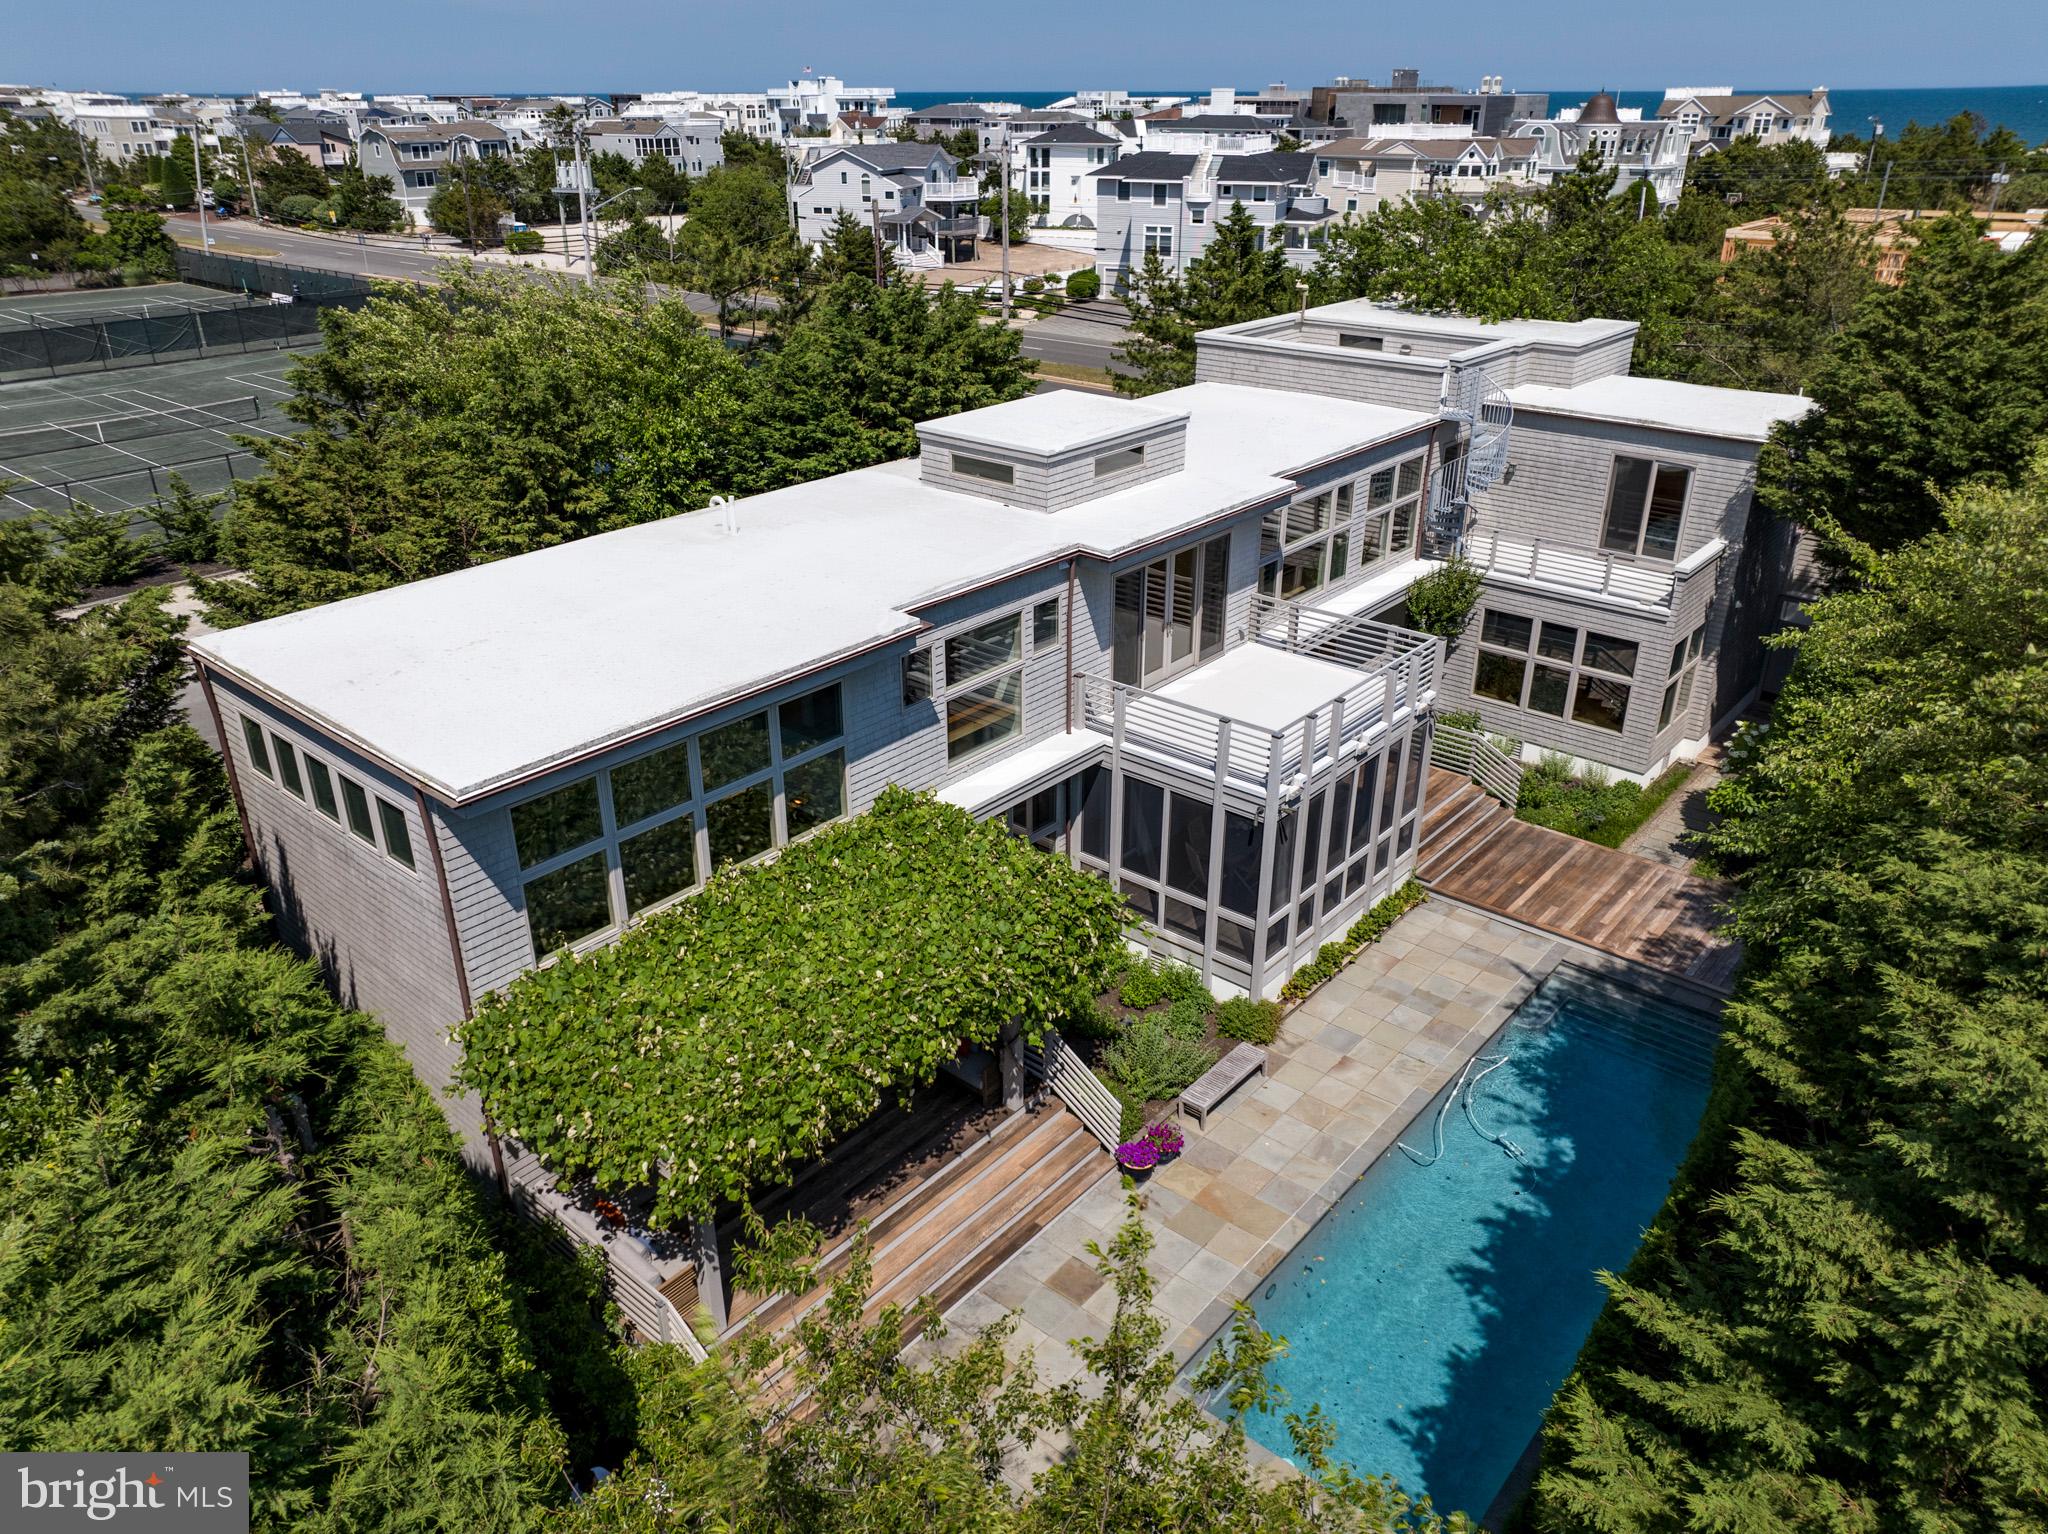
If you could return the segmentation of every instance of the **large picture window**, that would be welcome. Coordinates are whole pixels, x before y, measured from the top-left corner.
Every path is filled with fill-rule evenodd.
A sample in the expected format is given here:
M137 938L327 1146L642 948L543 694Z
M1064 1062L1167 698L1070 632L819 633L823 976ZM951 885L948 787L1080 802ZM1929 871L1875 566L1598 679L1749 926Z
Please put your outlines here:
M1602 536L1602 548L1608 552L1669 560L1675 558L1690 479L1689 468L1621 455L1615 461Z
M1668 681L1663 693L1657 729L1660 733L1685 714L1690 705L1704 645L1705 624L1703 623L1672 647Z
M1115 681L1150 686L1222 651L1228 583L1229 538L1223 537L1187 547L1118 575L1114 587L1112 672Z
M1641 647L1633 640L1487 608L1482 615L1473 689L1477 696L1617 734L1623 729Z

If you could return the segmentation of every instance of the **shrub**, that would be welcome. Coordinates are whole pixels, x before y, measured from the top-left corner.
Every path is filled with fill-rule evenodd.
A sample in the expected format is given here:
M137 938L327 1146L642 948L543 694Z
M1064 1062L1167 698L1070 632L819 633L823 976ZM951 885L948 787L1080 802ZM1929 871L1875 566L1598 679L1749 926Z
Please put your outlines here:
M1067 274L1065 290L1068 299L1077 302L1091 301L1099 296L1101 284L1099 275L1092 267Z
M1277 1035L1281 1011L1279 1005L1271 1000L1255 1001L1247 997L1234 997L1222 1003L1217 1010L1217 1031L1222 1036L1261 1045L1270 1044Z
M1213 1000L1202 982L1198 971L1185 965L1163 962L1160 969L1166 996L1175 1001L1187 1000L1199 1002L1205 1010L1214 1005Z
M541 252L544 247L544 238L537 230L515 230L507 233L504 242L504 247L507 252L513 254L532 254Z
M1307 994L1339 970L1365 945L1378 939L1398 917L1428 897L1420 883L1411 878L1362 914L1341 939L1323 945L1314 961L1295 973L1282 987L1281 998L1295 1000Z
M1120 1111L1118 1137L1120 1141L1129 1141L1137 1136L1146 1122L1148 1102L1134 1096L1115 1080L1098 1069L1095 1076L1117 1100Z
M1036 295L1045 292L1047 284L1042 277L1032 276L1026 278L1023 283L1023 289L1028 294Z
M1675 764L1646 789L1628 780L1614 781L1609 771L1594 764L1573 774L1568 759L1547 753L1543 759L1525 772L1516 811L1520 819L1609 847L1618 847L1690 778L1691 763Z
M1437 720L1441 725L1474 733L1480 730L1482 721L1479 713L1473 709L1440 713Z
M1145 1017L1134 1020L1125 1036L1105 1049L1102 1063L1123 1094L1138 1102L1171 1098L1202 1074L1215 1062L1211 1051L1201 1043L1173 1037L1160 1017Z
M278 206L278 216L285 222L293 224L304 224L324 221L325 205L319 197L306 194L296 194L282 199Z
M1479 569L1460 555L1453 554L1441 567L1415 581L1408 590L1407 601L1410 624L1420 631L1446 639L1455 639L1462 634L1481 592L1483 578Z
M1105 1003L1098 999L1093 1001L1084 1009L1078 1010L1061 1025L1061 1031L1077 1037L1097 1039L1110 1039L1120 1035L1123 1025L1120 1016Z
M1136 1010L1143 1010L1165 1000L1168 994L1162 967L1152 960L1132 958L1120 980L1117 988L1119 997L1126 1006Z
M1165 1027L1171 1035L1180 1039L1198 1040L1206 1038L1209 1009L1205 999L1199 1001L1191 997L1181 997L1173 1001L1165 1015Z

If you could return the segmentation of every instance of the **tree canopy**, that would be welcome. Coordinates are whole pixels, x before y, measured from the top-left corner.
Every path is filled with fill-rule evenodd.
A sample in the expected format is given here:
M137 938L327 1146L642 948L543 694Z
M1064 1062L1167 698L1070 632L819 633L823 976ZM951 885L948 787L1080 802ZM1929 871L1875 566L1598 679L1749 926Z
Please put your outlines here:
M2016 488L1974 484L1941 499L1938 529L1860 566L1854 587L1816 603L1770 725L1713 800L1727 817L1709 847L1742 881L1734 922L1746 956L1706 1122L1664 1212L1626 1274L1553 1413L1535 1507L1541 1531L2011 1530L2048 1522L2048 1376L2042 1369L2048 1318L2048 819L2048 452Z
M1777 513L1886 549L1917 538L1939 524L1937 491L1975 480L2012 485L2023 471L2031 445L2048 429L2048 244L2037 239L2010 254L1979 238L1975 221L1964 215L1925 225L1898 287L1877 290L1858 305L1805 383L1819 409L1777 433L1759 467L1760 499Z

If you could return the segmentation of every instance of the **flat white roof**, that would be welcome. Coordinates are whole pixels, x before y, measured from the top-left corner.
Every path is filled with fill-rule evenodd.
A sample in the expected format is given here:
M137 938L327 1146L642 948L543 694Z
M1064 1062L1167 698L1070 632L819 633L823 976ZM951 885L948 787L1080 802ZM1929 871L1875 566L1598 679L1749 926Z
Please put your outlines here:
M1152 690L1158 695L1271 730L1283 729L1360 685L1360 671L1264 644L1254 643L1236 646L1217 659Z
M1371 325L1404 333L1466 339L1475 346L1501 342L1540 342L1581 346L1606 338L1635 332L1636 322L1600 319L1568 322L1517 319L1494 322L1453 314L1417 313L1356 298L1307 310L1308 318L1333 323Z
M1289 474L1432 425L1426 414L1302 394L1206 382L1149 399L1147 407L1189 413L1184 469L1054 513L1010 506L922 483L916 459L882 465L754 497L733 506L739 531L724 532L724 507L683 514L204 637L191 646L207 662L454 804L474 800L561 764L919 631L918 611L945 597L1078 554L1110 558L1292 490Z
M1570 388L1547 385L1524 385L1506 391L1515 408L1755 442L1765 441L1774 423L1800 419L1814 404L1803 396L1735 389L1613 374Z
M1098 396L1075 390L1058 390L923 423L920 429L948 440L982 444L1040 456L1075 451L1090 444L1187 418L1186 409L1165 408L1153 402L1166 396L1137 400Z

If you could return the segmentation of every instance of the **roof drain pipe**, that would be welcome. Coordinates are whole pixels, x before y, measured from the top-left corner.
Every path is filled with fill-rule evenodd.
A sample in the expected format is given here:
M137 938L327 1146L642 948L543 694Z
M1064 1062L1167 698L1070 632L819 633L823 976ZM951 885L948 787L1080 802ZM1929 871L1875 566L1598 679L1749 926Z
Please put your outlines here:
M1065 647L1064 692L1065 728L1070 733L1075 727L1073 690L1074 678L1074 651L1073 630L1075 614L1076 558L1070 555L1067 564L1067 592L1064 631Z

